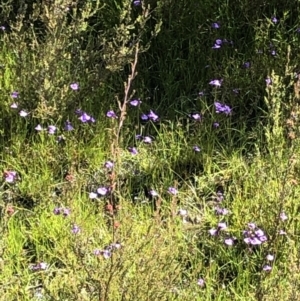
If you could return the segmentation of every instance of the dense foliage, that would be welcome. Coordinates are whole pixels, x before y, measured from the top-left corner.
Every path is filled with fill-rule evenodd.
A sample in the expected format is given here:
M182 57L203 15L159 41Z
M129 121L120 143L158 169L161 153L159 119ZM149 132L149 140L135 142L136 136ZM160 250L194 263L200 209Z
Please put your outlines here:
M78 1L60 0L22 1L7 0L0 3L0 59L1 123L0 165L3 173L0 189L0 300L185 300L298 300L300 284L299 273L299 157L299 127L300 69L299 65L300 15L300 1L268 0L176 0L82 0Z

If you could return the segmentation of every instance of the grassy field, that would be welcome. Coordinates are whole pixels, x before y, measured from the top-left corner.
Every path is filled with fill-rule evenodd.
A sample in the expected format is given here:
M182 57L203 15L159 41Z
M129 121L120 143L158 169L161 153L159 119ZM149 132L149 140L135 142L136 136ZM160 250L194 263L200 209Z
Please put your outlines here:
M0 189L0 301L50 300L75 301L159 300L200 301L212 300L271 301L300 300L299 225L300 171L299 115L300 83L299 51L300 31L300 1L220 1L138 1L39 1L26 6L11 0L0 6L0 99L1 106L0 165L3 174Z

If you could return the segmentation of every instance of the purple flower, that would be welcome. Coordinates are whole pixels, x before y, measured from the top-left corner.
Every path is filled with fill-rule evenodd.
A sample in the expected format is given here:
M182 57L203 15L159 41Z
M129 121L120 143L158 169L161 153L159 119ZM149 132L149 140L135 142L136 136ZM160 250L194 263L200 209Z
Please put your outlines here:
M230 114L232 109L227 105L226 104L222 104L218 102L215 102L214 105L215 105L216 113L225 113L223 114L228 115Z
M224 80L220 80L216 79L214 80L212 80L208 83L211 85L217 87L221 87L222 81Z
M250 68L251 65L250 62L246 62L243 64L243 68L247 69Z
M144 114L143 115L142 113L141 118L143 121L147 121L149 119L148 115Z
M198 94L199 97L201 97L205 95L205 92L204 91L200 91Z
M179 209L178 213L176 213L182 217L184 217L188 215L188 211L185 209Z
M276 56L276 54L277 54L275 50L271 50L271 54L272 56Z
M280 218L282 221L286 221L288 218L288 216L284 213L286 212L281 212L280 214Z
M102 196L104 196L108 193L108 189L105 187L100 187L97 189L97 193Z
M65 217L69 216L71 211L69 208L64 208L62 212L62 215Z
M229 213L228 209L224 208L216 207L215 210L216 214L221 215L227 215Z
M139 140L143 139L143 136L139 134L134 137L138 140Z
M114 167L114 163L111 161L107 161L106 163L105 161L104 167L108 169L112 169Z
M79 84L77 83L72 83L71 85L70 83L70 88L73 90L78 90L79 86Z
M57 128L53 125L49 125L48 128L48 133L51 134L55 134Z
M128 150L132 155L137 155L138 154L138 150L134 147L129 147Z
M218 229L214 228L213 228L208 231L210 234L210 235L214 236L218 234Z
M54 207L53 213L56 215L60 215L61 213L61 208L57 207L55 209Z
M193 146L193 150L196 152L200 152L202 150L197 146Z
M253 246L257 245L261 245L263 242L267 241L267 238L264 232L260 229L253 223L249 223L248 226L248 230L243 231L244 237L244 242L247 244L253 245Z
M143 138L143 142L149 144L153 143L152 142L152 139L148 136L146 136Z
M213 125L214 128L218 128L219 127L219 123L218 122L214 122Z
M215 29L221 28L220 27L220 23L219 22L216 22L212 23L211 27Z
M141 6L142 2L141 0L134 0L133 3L134 6Z
M271 271L272 269L273 268L269 265L266 265L263 267L263 271Z
M152 188L149 192L150 195L154 197L159 195L158 194L154 189L153 190Z
M102 251L99 249L95 249L93 252L94 255L98 256L102 254Z
M274 255L268 254L266 257L267 260L269 261L273 261L274 259Z
M221 45L217 44L213 44L215 45L211 47L214 49L217 49L221 48Z
M218 224L218 229L221 230L226 230L227 228L227 227L226 223L222 222L221 222L219 223Z
M73 126L72 126L70 121L66 121L65 124L64 130L66 131L70 131L74 130Z
M24 110L21 110L19 113L20 116L22 117L26 117L29 113Z
M43 129L41 125L39 123L35 128L36 131L42 131Z
M229 246L235 245L234 244L235 240L232 238L228 238L224 240L224 243Z
M107 112L106 116L110 118L118 118L118 117L114 111L112 110L111 110Z
M267 86L272 85L272 79L269 77L268 76L265 80Z
M81 112L80 117L78 119L83 123L91 122L95 122L95 119L89 115L85 112Z
M198 113L195 113L191 114L188 116L197 121L199 121L201 120L201 115Z
M19 94L19 92L15 91L14 90L11 94L11 97L14 98L18 98Z
M90 200L91 199L94 199L98 197L97 193L91 192L89 195Z
M135 100L132 100L128 103L131 103L129 104L136 107L137 106L141 104L143 102L138 99L133 99Z
M148 113L148 118L151 120L155 122L159 119L158 115L156 115L151 109L149 115Z
M168 190L169 193L173 195L177 195L178 191L177 189L173 187L169 187Z
M205 285L205 283L204 279L200 278L197 280L197 285L201 287L202 289Z
M5 171L4 174L4 178L7 183L14 183L16 181L17 177L17 172L15 171Z
M18 108L18 104L14 102L15 103L12 103L10 107L14 109Z
M275 24L279 23L278 22L278 20L274 15L271 19L271 21Z
M81 230L79 226L75 224L72 226L71 232L74 234L76 234L80 233Z
M43 262L42 262L40 263L39 263L35 265L31 265L30 268L31 270L36 271L40 270L44 270L48 269L49 265L47 263Z

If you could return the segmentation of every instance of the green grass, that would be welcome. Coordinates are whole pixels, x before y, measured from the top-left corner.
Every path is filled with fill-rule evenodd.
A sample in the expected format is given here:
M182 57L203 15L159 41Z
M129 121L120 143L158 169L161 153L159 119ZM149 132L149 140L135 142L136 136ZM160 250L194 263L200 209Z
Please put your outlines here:
M135 7L129 0L111 2L83 1L70 7L65 1L51 5L46 1L31 8L22 7L17 12L8 3L0 13L3 20L9 20L0 37L0 97L1 127L0 168L3 173L0 188L0 300L78 300L103 301L114 300L251 301L296 300L300 299L299 258L299 170L299 105L294 92L295 73L299 72L298 46L300 35L296 30L299 23L298 5L281 1L235 1L234 5L224 1L176 1L151 1ZM257 246L247 245L244 240L249 223L254 223L267 235L267 241ZM214 101L230 105L232 112L228 116L215 112ZM80 109L95 118L95 122L82 123L74 112ZM141 121L141 113L148 114L151 109L158 115L159 121ZM225 44L219 49L212 49L216 39L226 39L234 44ZM101 186L109 190L106 196L90 197ZM223 221L228 227L211 236L210 231ZM223 78L222 88L211 87L209 81ZM11 170L18 174L12 183L8 183L6 177ZM129 100L138 98L143 102L137 107L130 106ZM135 135L150 136L153 141L149 145ZM105 117L108 110L115 110L117 119ZM68 119L73 126L73 131L63 130ZM49 125L56 125L56 134L48 134ZM218 21L222 26L218 29L211 28L211 23ZM167 191L171 186L179 191L175 196ZM79 83L79 90L71 90L70 83ZM270 20L273 14L280 18L277 25ZM106 161L114 161L112 170L105 167ZM193 113L202 114L199 121L189 116ZM133 155L127 150L135 146L139 154ZM30 113L25 118L19 115L21 109ZM272 77L272 85L266 86L265 78ZM19 91L19 98L11 98L12 91ZM227 215L216 214L220 209L227 209ZM267 261L267 254L275 255L273 261ZM233 246L225 244L226 239L233 239ZM39 124L45 129L39 132L34 128ZM13 101L18 104L18 109L10 108ZM249 69L242 66L246 62L252 63ZM274 48L277 52L276 57L269 53ZM199 153L193 150L194 145L200 147ZM199 278L204 280L204 286L198 284ZM281 218L282 212L288 216L286 220ZM153 189L158 195L150 195Z

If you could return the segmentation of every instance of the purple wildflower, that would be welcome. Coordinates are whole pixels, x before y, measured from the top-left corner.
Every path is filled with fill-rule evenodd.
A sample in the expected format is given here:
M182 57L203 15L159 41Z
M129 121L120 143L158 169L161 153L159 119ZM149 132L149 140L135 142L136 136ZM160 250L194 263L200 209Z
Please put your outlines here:
M214 105L215 105L216 113L225 113L223 114L228 115L230 114L232 109L227 105L226 104L222 104L218 102L215 102Z
M267 272L272 270L272 267L270 265L266 265L263 267L263 271L267 271Z
M14 91L11 93L11 97L15 99L16 98L18 98L19 94L19 92L18 91Z
M200 278L197 280L197 285L202 288L205 286L205 282L204 279Z
M5 171L4 174L4 178L7 183L14 183L17 179L17 172L15 171Z
M18 108L18 104L14 102L15 103L12 103L10 107L14 109Z
M128 150L132 155L137 155L138 154L138 150L134 147L129 147Z
M66 131L70 131L74 130L74 129L70 121L66 121L65 124L64 130Z
M75 224L72 226L71 232L74 234L76 234L80 233L81 230L79 226Z
M114 167L114 163L111 161L107 161L106 163L105 161L104 167L108 169L112 169Z
M214 122L213 125L214 128L218 128L219 127L219 123L218 122Z
M118 117L114 111L112 110L111 110L107 112L106 115L107 117L112 118L118 118Z
M214 228L213 228L208 231L210 234L210 235L214 236L218 234L218 229Z
M92 192L89 194L89 198L92 199L96 199L98 197L97 193Z
M153 190L152 188L149 192L150 195L154 197L159 195L158 194L154 189Z
M105 196L108 192L108 188L104 187L100 187L97 189L97 193L102 196Z
M137 7L137 6L141 6L142 2L141 0L134 0L133 3L133 5Z
M261 229L257 228L255 224L253 223L249 223L248 226L248 230L243 231L244 237L244 242L253 246L257 245L261 245L263 242L267 241L267 237L264 232Z
M282 221L286 221L288 218L288 216L284 213L286 212L281 212L280 214L280 218Z
M61 213L61 209L63 208L56 207L55 209L54 207L53 213L56 215L60 215Z
M148 115L144 114L143 115L142 113L141 118L143 121L147 121L149 119Z
M68 208L64 208L62 212L62 215L65 217L69 216L71 212L72 211Z
M193 150L196 152L200 152L202 150L197 146L193 146Z
M19 113L20 116L22 117L26 117L29 113L24 110L21 110Z
M268 76L265 80L267 86L273 85L272 84L272 79L269 77Z
M266 257L267 260L269 261L273 261L274 259L274 255L268 254Z
M208 83L211 85L217 87L221 87L222 81L224 80L220 80L216 79L214 80L212 80Z
M278 20L274 15L271 19L271 21L275 24L279 23L278 22Z
M36 131L42 131L43 129L41 125L39 123L35 128Z
M53 125L49 125L48 128L48 133L51 134L55 134L57 128Z
M81 112L80 117L78 119L83 123L91 122L95 122L95 119L89 115L85 112Z
M135 100L132 100L128 103L131 103L129 104L136 107L137 106L141 104L143 102L138 99L133 99Z
M71 85L70 83L70 88L73 90L78 90L79 86L79 84L77 83L72 83Z
M158 115L156 115L151 109L149 115L148 113L148 118L151 120L155 122L159 119Z
M215 210L216 214L221 215L227 215L229 212L229 210L225 208L216 207Z
M146 136L143 138L143 142L149 144L153 143L152 142L152 139L148 136Z
M188 215L188 211L185 209L179 209L177 214L181 216L182 217L184 217Z
M235 245L234 244L235 240L233 239L235 238L228 238L224 240L224 243L229 246Z
M177 195L178 191L177 189L173 187L169 187L168 190L169 193L173 195Z
M43 262L33 265L30 266L30 269L34 271L44 270L48 269L49 265L47 263Z
M199 121L201 120L201 115L198 113L195 113L191 114L188 116L197 121Z
M246 62L243 64L243 68L247 69L250 68L251 65L250 62Z
M212 23L211 27L215 29L221 28L220 27L220 23L219 22L216 22Z

